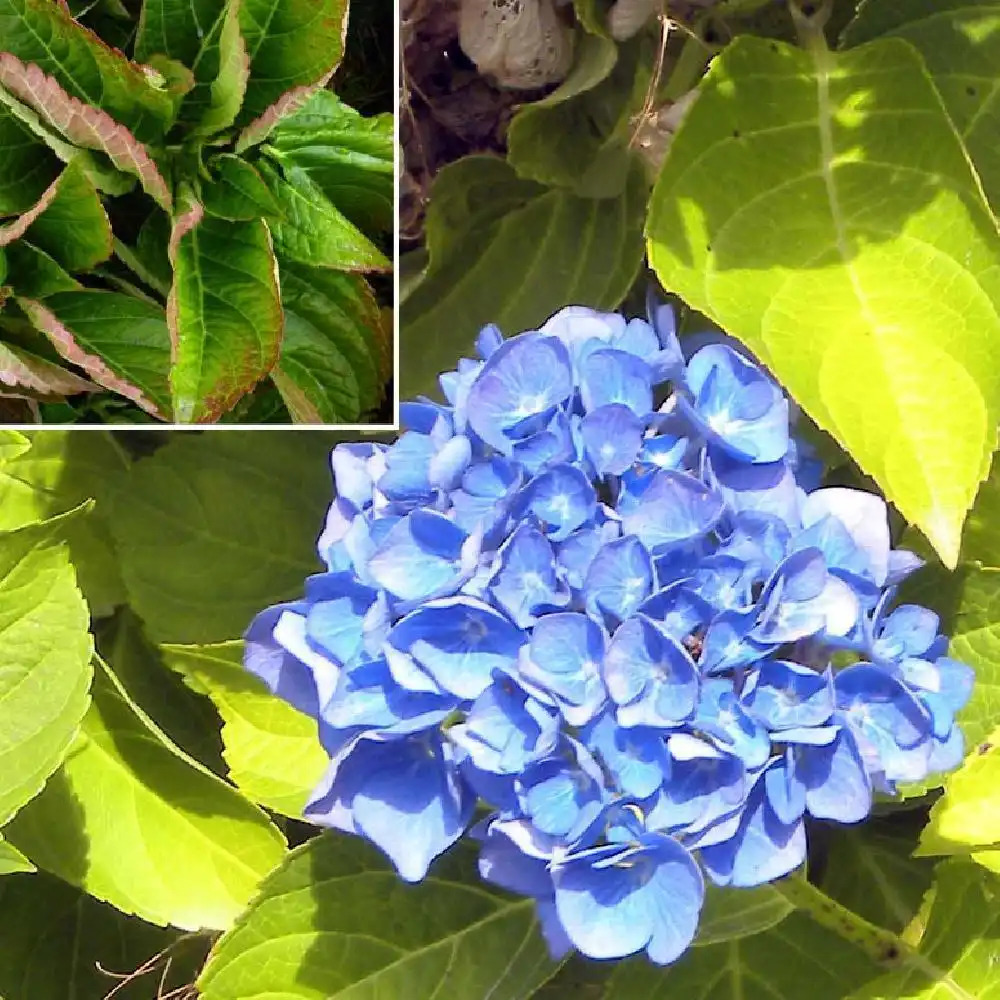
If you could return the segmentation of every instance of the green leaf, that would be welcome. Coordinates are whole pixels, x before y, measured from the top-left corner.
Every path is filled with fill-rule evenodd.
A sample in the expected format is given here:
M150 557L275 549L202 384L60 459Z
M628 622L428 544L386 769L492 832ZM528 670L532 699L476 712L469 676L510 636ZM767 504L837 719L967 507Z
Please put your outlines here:
M92 644L88 631L89 618L85 602L77 587L65 542L66 527L79 513L74 513L0 532L0 626L4 639L0 652L0 748L5 764L0 776L0 827L37 793L62 760L87 707ZM1 472L6 476L12 463L8 463Z
M7 247L5 251L10 270L10 283L17 293L31 298L42 299L57 292L80 290L83 286L70 275L51 255L23 240L19 240Z
M320 744L316 720L301 713L271 693L259 679L245 670L242 664L243 642L235 641L202 646L165 645L160 648L166 665L177 671L194 690L211 698L223 720L222 739L230 779L248 798L289 817L299 817L310 794L318 784L329 763L329 757Z
M264 875L282 859L285 841L266 816L223 781L183 753L129 700L114 675L100 661L94 680L92 705L62 769L7 828L8 838L42 868L121 910L157 924L170 924L184 929L227 928L247 904Z
M54 294L42 302L18 298L18 303L37 328L44 332L62 357L86 371L95 382L120 394L154 416L165 419L170 410L167 376L170 360L170 340L162 307L130 295L102 290L83 290Z
M648 189L640 170L634 169L623 196L617 199L585 199L519 179L504 161L490 157L470 155L444 168L436 177L426 223L426 237L431 259L426 274L402 305L402 354L409 360L400 374L403 399L422 393L436 394L437 373L454 368L458 356L471 352L476 332L487 322L497 323L508 335L532 328L568 302L606 309L617 307L637 276L642 257L641 229Z
M286 312L286 330L279 363L272 377L296 422L330 424L357 422L365 413L376 408L382 400L391 367L391 331L384 320L372 290L362 277L288 263L281 267L282 296Z
M970 700L956 716L970 749L985 739L998 726L997 699L1000 694L1000 634L996 628L1000 618L1000 568L961 567L955 581L947 580L945 584L956 588L951 598L958 600L958 606L950 632L948 655L970 665L976 672L976 680Z
M478 881L471 851L456 850L436 864L431 877L417 885L406 885L375 850L360 840L328 832L291 853L284 866L267 879L254 903L235 928L217 942L197 983L203 1000L242 1000L252 993L292 1000L353 1000L382 997L398 1000L426 1000L433 996L474 1000L519 1000L530 995L555 969L536 926L533 899L498 895Z
M363 231L391 230L394 217L394 122L391 113L365 117L344 103L329 90L319 90L299 111L282 121L271 135L264 152L282 165L300 167L346 217Z
M71 98L102 109L141 139L151 139L162 135L172 120L173 106L170 96L157 88L149 74L75 22L67 7L49 0L0 0L0 36L3 40L3 51L10 54L23 64L34 64L47 74L51 75Z
M925 859L911 857L916 841L913 813L904 813L895 817L871 818L860 826L838 826L833 828L823 856L823 873L819 885L823 891L850 910L877 925L896 932L902 931L918 912L924 894L931 884L935 864Z
M169 246L174 278L167 306L167 321L173 345L173 365L169 376L175 420L182 423L214 422L270 371L277 361L282 333L283 318L274 257L269 231L264 221L230 222L205 216L201 205L192 201L175 223Z
M1000 988L1000 967L996 960L996 942L1000 929L1000 879L972 863L950 859L937 867L934 887L929 891L922 935L917 946L920 956L899 970L880 977L851 995L853 1000L991 1000Z
M858 14L844 32L844 45L853 46L881 37L901 38L915 46L921 54L960 136L982 180L985 192L996 213L1000 213L1000 148L996 140L1000 124L1000 3L994 0L888 0L867 0L859 6Z
M987 738L1000 724L997 707L1000 696L1000 636L996 627L1000 619L1000 464L995 461L990 474L982 486L965 526L958 570L948 572L929 550L929 544L915 531L909 530L903 538L904 546L915 550L930 563L904 584L902 600L930 607L941 616L941 632L950 637L948 655L970 665L977 673L970 700L956 715L965 737L967 751L971 750Z
M29 432L30 450L0 467L0 529L10 529L66 512L91 498L96 499L95 509L85 517L74 518L65 523L65 535L78 582L96 617L110 612L115 605L125 602L125 595L106 515L115 481L129 465L113 435L103 431L83 433L51 430Z
M215 179L202 184L201 193L205 211L211 215L232 221L248 221L263 217L281 216L281 209L257 170L238 156L231 154L220 154L209 164Z
M859 950L797 911L765 932L715 945L692 949L666 970L639 958L615 965L598 1000L673 1000L678 997L691 997L700 1000L800 1000L806 993L811 1000L840 1000L874 974L875 968Z
M260 161L258 167L281 211L282 217L273 222L273 231L279 255L299 263L345 271L387 271L391 266L389 260L348 218L335 207L303 168L292 165L285 168L283 178L266 162Z
M141 623L131 609L123 607L112 618L97 625L95 635L98 651L121 684L128 698L179 748L220 777L226 777L219 716L208 699L188 686L168 665L157 647L146 638Z
M170 996L158 989L169 958L163 989L174 991L192 979L200 953L204 954L205 944L196 939L183 940L178 934L126 916L49 875L43 873L0 880L0 992L10 1000L131 1000L151 1000L155 995ZM123 986L120 978L147 966L149 970Z
M162 54L189 67L195 67L205 57L204 50L213 38L217 39L223 16L227 7L227 0L143 0L142 9L135 42L135 58L146 63L156 54ZM211 73L206 73L203 79L211 79Z
M605 37L609 37L607 32L606 21L608 11L613 4L610 0L573 0L573 6L577 17L586 30L593 34Z
M878 971L862 953L800 912L794 912L761 932L691 949L669 968L659 967L640 957L613 963L589 962L579 958L572 959L535 996L536 1000L672 1000L799 1000L808 993L809 1000L840 1000ZM720 891L720 898L736 901L745 890Z
M74 158L75 150L66 151L62 142L54 139L47 130L51 128L75 146L104 153L117 170L130 177L124 178L109 171L85 154L78 154L87 165L89 175L101 178L101 186L111 193L123 193L133 186L132 176L137 178L145 191L165 210L171 207L171 195L166 183L146 148L133 133L113 118L102 106L79 101L61 88L55 79L47 76L35 65L23 63L8 52L0 52L0 101L37 134L65 161Z
M131 605L144 621L153 642L212 643L240 636L258 611L278 601L300 596L304 577L320 569L314 546L333 492L326 457L339 436L321 433L272 432L263 448L258 434L223 433L199 436L178 435L153 455L134 464L121 486L111 521ZM235 497L253 497L253 503L233 503Z
M626 185L634 155L628 144L635 127L633 118L642 106L649 84L653 55L647 38L619 47L609 39L595 35L583 35L572 71L558 88L539 101L528 103L515 114L508 131L508 160L522 178L568 188L584 197L618 197Z
M57 175L59 167L58 159L41 143L7 109L0 106L0 216L20 214L34 204Z
M0 245L5 245L23 237L47 252L61 265L69 270L88 270L110 257L112 248L111 226L96 189L78 160L68 165L31 208L13 222L0 228Z
M706 896L694 945L698 947L713 946L726 941L766 931L786 918L793 908L781 893L767 884L751 889L721 889L709 884L706 888Z
M974 849L1000 846L1000 748L994 744L1000 741L999 728L979 747L974 747L960 768L948 777L943 796L934 803L928 822L921 834L917 855L970 854Z
M6 875L22 873L33 873L37 871L36 867L15 848L0 837L0 875ZM0 988L2 988L2 980L0 980Z
M30 439L20 432L13 430L1 430L0 435L0 466L19 457L28 451L32 445Z
M924 531L948 566L957 562L961 527L995 441L1000 373L992 361L1000 338L1000 237L974 175L919 56L908 44L888 38L839 55L741 36L715 61L674 141L653 195L647 230L650 259L663 284L755 350L820 427L833 435L908 519ZM864 392L858 390L857 372L865 372Z
M245 95L250 69L246 44L240 30L240 15L242 0L227 0L224 9L216 23L218 30L217 37L214 30L205 41L193 65L197 80L209 80L207 87L196 86L187 99L184 111L197 116L197 127L192 131L195 135L210 136L231 126L239 113Z
M348 18L348 0L244 0L240 20L251 62L251 75L240 120L245 123L264 113L290 91L302 87L319 88L329 80L342 58Z

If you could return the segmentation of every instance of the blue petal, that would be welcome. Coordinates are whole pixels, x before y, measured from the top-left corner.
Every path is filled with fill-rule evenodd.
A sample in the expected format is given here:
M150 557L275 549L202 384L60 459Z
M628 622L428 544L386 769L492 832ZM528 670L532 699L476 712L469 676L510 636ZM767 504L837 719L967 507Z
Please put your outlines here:
M631 410L622 404L615 403L602 406L587 414L582 421L581 432L586 452L598 476L620 475L634 463L641 447L644 424Z
M594 621L581 613L567 612L545 615L539 620L531 635L530 644L518 664L517 673L521 681L544 697L549 697L572 725L583 725L594 717L606 701L606 690L600 673L605 643L603 631Z
M636 616L625 622L613 635L604 660L604 678L611 697L620 706L617 716L620 724L626 726L672 726L689 717L694 710L698 696L698 673L693 661L679 641L642 616Z
M565 605L569 599L568 590L557 577L553 548L546 537L532 524L520 524L500 549L497 556L499 564L489 583L490 592L494 600L509 613L519 627L526 628L534 622L536 614L544 610Z
M639 606L638 612L654 621L664 630L679 640L684 640L711 619L713 612L711 605L697 594L688 589L682 580L662 588L653 594Z
M493 671L513 668L518 652L527 638L524 633L491 607L475 599L461 597L430 602L401 619L388 634L388 645L403 653L408 653L441 688L464 699L475 699L491 684Z
M428 468L428 479L432 487L450 491L458 485L472 458L472 447L469 438L464 435L457 435L448 441L431 457Z
M698 730L714 739L718 745L739 757L748 770L755 770L763 765L770 755L771 743L766 729L743 710L734 693L730 681L722 678L708 680L703 683L695 718L695 725Z
M331 463L337 495L349 501L356 510L361 510L371 504L373 496L372 458L382 452L382 446L369 444L345 444L336 445L331 455Z
M337 730L352 730L363 729L406 733L437 726L458 706L456 697L430 692L417 692L401 688L396 681L384 658L359 664L342 671L333 695L323 707L320 716L323 722Z
M781 823L789 825L796 823L802 816L805 810L807 797L805 784L793 764L790 751L772 762L765 770L761 779L764 783L768 803Z
M453 726L448 730L448 737L469 754L476 766L485 771L501 773L520 773L528 763L549 753L555 748L558 728L558 718L555 713L530 697L509 678L498 677L492 686L482 693L467 712L464 723Z
M554 889L547 862L542 858L525 853L517 842L509 837L505 831L505 824L491 817L484 825L482 833L478 833L479 823L472 832L482 843L478 864L479 873L484 880L508 891L522 895L549 898L553 897Z
M469 391L467 405L468 423L479 437L502 453L509 454L515 440L516 428L528 419L549 413L570 397L574 389L569 355L564 345L556 338L529 333L506 341L489 357Z
M652 373L648 365L640 359L624 351L604 349L592 352L581 363L581 395L586 412L591 413L610 404L619 404L627 408L638 417L645 417L652 409Z
M553 540L561 541L594 516L596 509L596 495L593 487L585 474L579 469L570 465L557 465L538 475L519 495L515 510L517 514L522 516L529 511L537 517Z
M626 536L603 546L598 552L589 568L583 590L588 610L598 618L603 612L609 615L616 621L622 621L634 613L641 603L649 597L652 587L653 571L649 553L635 536Z
M800 746L795 749L796 772L806 789L806 806L813 816L842 823L860 822L868 816L872 803L872 785L859 749L849 729L842 728L832 744L820 747Z
M666 548L691 541L705 534L713 528L723 514L723 497L687 473L659 470L651 477L638 495L626 493L619 505L624 532L638 536L645 546L655 553Z
M763 662L748 679L740 698L746 709L771 729L778 730L801 726L821 725L830 718L834 707L833 693L829 673L822 674L793 662L779 660Z
M480 331L476 339L476 349L478 354L484 361L490 358L503 344L503 337L501 331L496 325L491 323L484 326Z
M661 833L644 834L635 846L608 845L567 857L552 868L559 919L571 941L582 954L599 959L619 958L645 950L652 961L663 966L677 959L690 944L695 935L704 894L702 875L688 852L672 838Z
M921 657L931 646L937 638L940 621L937 615L929 609L914 605L901 605L889 614L882 622L878 637L872 644L873 658L890 661L908 657Z
M722 344L713 344L698 350L688 363L686 381L694 396L693 404L679 396L682 408L706 437L725 448L736 457L760 464L781 460L788 450L788 405L780 389L758 368L741 355Z
M462 547L469 535L445 516L428 510L415 510L394 525L377 547L368 567L373 580L396 597L409 601L428 599L459 585L462 574Z
M602 774L596 763L583 746L564 735L560 748L552 754L538 761L528 764L516 783L520 803L526 816L530 817L535 828L545 834L572 842L589 828L602 811L605 797Z
M616 780L620 789L627 794L646 799L655 793L666 779L670 766L662 734L656 731L638 728L624 729L618 726L611 714L603 714L592 722L583 733L584 742L600 758Z
M806 853L805 831L801 819L789 824L782 823L775 814L766 797L763 780L757 780L746 806L737 832L729 841L701 848L701 858L710 877L718 884L739 887L751 887L775 880L791 872L805 861Z
M355 828L389 856L403 880L420 881L426 874L431 861L459 839L471 817L475 801L462 782L446 747L437 738L417 737L389 740L364 737L357 739L332 766L334 773L322 797L311 799L303 814L314 822L325 823L337 813L338 807L349 811Z
M901 749L910 749L924 742L930 734L930 719L927 712L901 682L880 668L871 664L861 663L846 668L837 673L834 682L838 707L859 730L877 741L879 733Z
M890 541L887 508L884 500L876 495L864 491L840 487L831 487L815 491L807 497L802 507L803 526L807 528L829 516L836 518L850 535L854 544L867 558L870 573L875 584L881 587L885 584L888 571Z
M380 594L375 589L361 585L352 572L341 572L314 576L307 581L306 595L310 605L306 618L306 635L311 644L339 664L349 663L364 647L366 616Z
M753 465L742 462L723 453L710 449L707 480L721 493L729 509L734 512L752 511L775 516L794 528L798 527L799 490L793 471L787 461Z
M672 824L678 828L702 829L736 810L744 800L746 789L744 765L738 757L718 749L710 743L687 733L675 733L668 738L667 746L671 761L670 773L663 785L662 798L672 807L670 813Z
M574 532L565 540L557 545L558 561L560 569L568 584L575 590L581 590L590 566L601 547L619 537L620 525L614 521L601 522L599 517L596 524L588 524Z

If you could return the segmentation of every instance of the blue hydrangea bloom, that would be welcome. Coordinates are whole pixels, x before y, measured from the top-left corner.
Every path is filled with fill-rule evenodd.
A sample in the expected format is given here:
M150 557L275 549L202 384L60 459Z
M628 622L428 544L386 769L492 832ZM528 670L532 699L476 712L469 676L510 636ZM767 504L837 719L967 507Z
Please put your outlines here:
M317 546L326 571L306 580L303 599L263 610L247 630L245 663L275 694L316 719L331 765L304 811L309 820L370 839L408 881L422 880L434 859L465 835L479 843L482 878L535 900L544 935L554 955L573 949L598 960L643 953L659 965L677 960L696 935L706 879L738 890L783 877L805 863L810 823L859 823L872 809L873 796L958 764L964 751L955 716L971 695L972 671L949 657L936 614L895 600L898 586L921 561L892 547L886 505L877 495L822 484L822 468L794 431L795 411L773 378L727 338L694 338L681 349L670 308L651 301L648 321L568 306L537 329L506 340L490 325L475 340L480 359L464 359L440 379L445 404L423 399L403 405L404 432L394 444L340 444L331 457L335 494Z

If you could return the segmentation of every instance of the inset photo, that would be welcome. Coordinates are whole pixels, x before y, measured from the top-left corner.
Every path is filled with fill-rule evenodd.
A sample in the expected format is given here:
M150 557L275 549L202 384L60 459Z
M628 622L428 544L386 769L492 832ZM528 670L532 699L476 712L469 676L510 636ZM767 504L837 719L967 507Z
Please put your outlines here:
M396 13L391 0L267 0L217 0L183 5L157 0L74 0L0 6L0 425L270 425L387 427L395 424L393 309Z

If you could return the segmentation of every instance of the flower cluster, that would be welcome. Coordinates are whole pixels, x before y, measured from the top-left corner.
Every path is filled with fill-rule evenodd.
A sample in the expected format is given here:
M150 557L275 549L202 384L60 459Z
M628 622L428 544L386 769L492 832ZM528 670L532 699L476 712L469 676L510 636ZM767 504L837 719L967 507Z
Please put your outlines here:
M481 360L465 360L440 379L447 406L424 400L403 406L407 430L395 443L338 445L331 458L337 492L318 546L328 571L306 580L304 600L262 611L247 633L246 665L283 698L316 718L332 764L305 810L308 819L368 838L389 857L404 880L421 880L433 860L467 832L480 842L480 874L492 883L534 897L550 947L607 959L644 951L656 964L673 962L694 939L707 877L720 886L753 886L788 874L806 859L805 817L854 824L870 813L873 794L957 765L964 749L954 715L970 695L972 671L947 657L935 614L913 604L892 607L895 589L920 560L891 546L886 505L874 495L846 488L819 488L819 463L790 434L790 404L772 379L735 346L718 338L684 357L669 308L653 303L648 321L569 306L537 330L506 340L491 326L476 341Z

